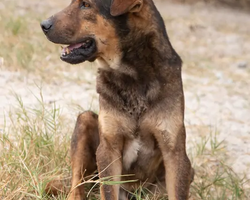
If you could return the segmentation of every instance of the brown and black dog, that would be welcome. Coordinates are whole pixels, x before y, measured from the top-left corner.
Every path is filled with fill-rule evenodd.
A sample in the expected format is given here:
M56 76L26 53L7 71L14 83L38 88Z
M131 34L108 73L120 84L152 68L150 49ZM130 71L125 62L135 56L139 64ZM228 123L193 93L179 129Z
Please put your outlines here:
M184 122L184 99L181 72L182 61L171 45L166 32L163 20L155 6L152 0L73 0L68 7L41 23L41 27L49 40L55 43L69 45L63 49L61 59L72 64L96 60L100 63L97 79L97 90L99 94L100 110L99 116L90 111L82 113L78 117L72 139L71 148L72 169L73 173L70 200L86 199L83 186L77 186L84 178L98 169L100 178L111 177L113 181L125 181L123 184L110 185L101 184L101 200L123 200L128 199L128 193L134 191L141 185L163 194L166 189L170 200L184 200L188 199L190 184L193 178L193 170L186 153L185 143L186 137ZM127 180L138 180L134 182L125 182Z

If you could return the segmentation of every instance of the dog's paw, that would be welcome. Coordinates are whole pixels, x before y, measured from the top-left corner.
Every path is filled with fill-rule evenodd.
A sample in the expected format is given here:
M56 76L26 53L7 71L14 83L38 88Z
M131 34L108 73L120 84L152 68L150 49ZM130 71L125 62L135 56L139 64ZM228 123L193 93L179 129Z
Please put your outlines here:
M69 187L67 187L67 182L66 180L56 179L54 180L53 180L47 183L46 187L45 188L45 193L49 195L52 195L57 196L61 194L67 194L69 191Z

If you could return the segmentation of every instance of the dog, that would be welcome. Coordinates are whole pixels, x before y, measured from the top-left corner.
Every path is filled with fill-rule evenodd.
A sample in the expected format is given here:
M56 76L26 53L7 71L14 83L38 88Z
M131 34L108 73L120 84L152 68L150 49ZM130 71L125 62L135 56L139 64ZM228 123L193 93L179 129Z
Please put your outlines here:
M92 62L97 60L99 64L96 89L99 96L99 116L91 111L86 111L78 116L71 144L72 180L72 188L69 196L70 200L78 200L87 198L82 182L85 178L98 169L100 180L115 181L118 184L106 184L102 181L100 188L100 195L102 200L128 200L130 193L135 191L142 185L152 191L163 195L167 192L169 200L188 200L190 186L194 173L189 159L186 153L186 137L184 121L184 98L181 74L182 61L170 43L163 20L152 0L72 0L71 4L63 10L41 23L42 30L51 42L68 46L63 48L60 58L67 63L76 64L88 61Z

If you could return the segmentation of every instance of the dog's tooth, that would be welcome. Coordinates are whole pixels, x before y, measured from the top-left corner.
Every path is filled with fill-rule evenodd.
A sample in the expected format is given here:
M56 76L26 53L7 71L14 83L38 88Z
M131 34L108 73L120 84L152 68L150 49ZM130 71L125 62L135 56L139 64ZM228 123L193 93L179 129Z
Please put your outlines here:
M67 54L71 53L69 52L71 51L67 48L65 49Z

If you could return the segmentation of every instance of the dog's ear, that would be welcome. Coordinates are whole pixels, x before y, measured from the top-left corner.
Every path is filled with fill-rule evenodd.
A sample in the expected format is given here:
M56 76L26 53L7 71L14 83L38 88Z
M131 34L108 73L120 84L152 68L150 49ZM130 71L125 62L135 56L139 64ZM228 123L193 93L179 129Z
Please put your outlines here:
M110 14L113 16L118 16L124 14L128 12L139 12L141 9L143 5L143 0L113 0L112 5L111 3Z

